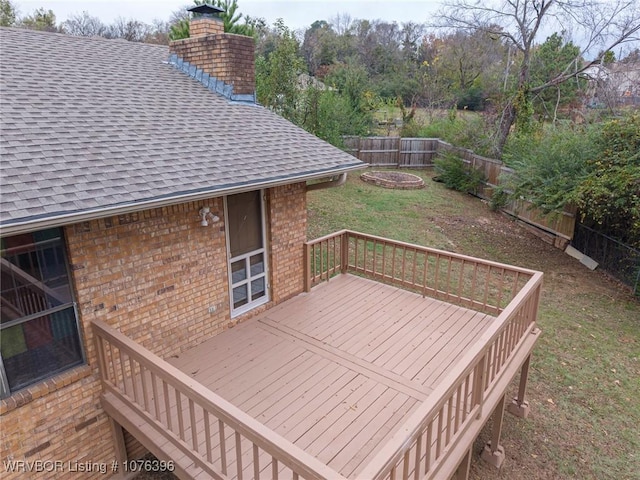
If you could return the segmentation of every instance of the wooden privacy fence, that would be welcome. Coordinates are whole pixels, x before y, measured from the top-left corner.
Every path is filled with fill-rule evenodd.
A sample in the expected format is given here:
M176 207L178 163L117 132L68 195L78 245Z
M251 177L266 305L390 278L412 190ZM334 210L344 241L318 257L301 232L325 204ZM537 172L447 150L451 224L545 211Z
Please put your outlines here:
M500 185L502 179L514 174L513 170L498 160L478 155L471 150L455 146L436 138L367 137L344 136L345 151L374 167L409 168L429 168L435 166L434 160L444 153L451 153L462 159L470 168L482 172L484 179L483 184L475 194L485 200L491 199L495 188ZM501 209L507 213L532 226L549 234L542 238L563 249L574 234L576 218L576 208L568 205L560 212L546 216L530 202L523 199L511 201Z
M437 153L439 139L431 138L372 137L346 136L344 140L345 150L362 161L368 163L372 166L383 167L422 168L432 167L434 159Z
M490 414L504 396L504 392L517 370L530 355L539 333L535 326L542 282L542 273L447 252L344 230L306 243L306 287L330 279L333 274L350 272L404 287L431 296L468 306L476 310L493 312L498 318L456 364L428 397L360 473L359 478L380 480L449 478Z
M92 324L103 388L103 395L113 395L128 409L155 430L154 437L171 446L172 459L186 458L188 464L193 463L210 478L221 479L264 478L345 479L336 472L236 407L196 382L187 375L104 323L96 320Z

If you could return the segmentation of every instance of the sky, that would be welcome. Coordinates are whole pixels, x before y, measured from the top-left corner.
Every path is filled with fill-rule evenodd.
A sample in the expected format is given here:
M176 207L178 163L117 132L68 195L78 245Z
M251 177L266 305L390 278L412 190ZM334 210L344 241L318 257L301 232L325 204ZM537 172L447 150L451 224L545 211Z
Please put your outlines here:
M389 22L394 21L401 23L411 21L418 23L427 22L440 4L439 0L388 0L384 1L368 0L277 0L273 1L259 0L238 0L239 12L254 17L264 17L270 25L279 18L283 19L286 26L294 30L301 29L309 26L316 20L329 20L338 14L348 14L354 19L381 19ZM191 0L17 0L13 0L21 15L26 15L41 7L53 10L58 22L63 22L70 15L87 11L90 15L98 17L105 23L111 23L116 17L133 18L150 24L155 19L168 21L172 13L192 4Z

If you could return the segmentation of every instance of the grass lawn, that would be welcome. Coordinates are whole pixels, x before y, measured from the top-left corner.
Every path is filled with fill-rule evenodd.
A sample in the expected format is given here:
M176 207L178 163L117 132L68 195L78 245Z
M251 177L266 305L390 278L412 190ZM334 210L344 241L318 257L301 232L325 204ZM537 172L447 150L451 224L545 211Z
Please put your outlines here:
M640 302L626 289L599 271L591 271L569 256L547 244L505 216L491 211L486 203L472 197L444 189L444 185L430 181L431 172L410 172L425 177L426 187L421 190L389 190L360 182L357 173L351 174L343 187L308 193L309 224L308 237L313 238L344 228L461 253L543 271L545 275L539 325L543 332L533 356L528 391L532 414L525 420L505 414L502 440L507 458L500 471L495 471L474 457L471 477L477 479L640 479ZM479 452L490 433L488 424L475 445Z

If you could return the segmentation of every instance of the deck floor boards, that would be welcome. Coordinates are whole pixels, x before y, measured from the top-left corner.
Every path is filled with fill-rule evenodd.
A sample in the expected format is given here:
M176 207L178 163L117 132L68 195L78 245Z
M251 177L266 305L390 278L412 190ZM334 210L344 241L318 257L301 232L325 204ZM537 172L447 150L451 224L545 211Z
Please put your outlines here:
M352 275L340 275L306 293L293 298L167 361L287 439L347 477L355 477L389 437L431 392L444 373L493 321L493 317ZM229 458L229 471L234 472L236 459ZM235 441L229 431L226 442L229 446Z

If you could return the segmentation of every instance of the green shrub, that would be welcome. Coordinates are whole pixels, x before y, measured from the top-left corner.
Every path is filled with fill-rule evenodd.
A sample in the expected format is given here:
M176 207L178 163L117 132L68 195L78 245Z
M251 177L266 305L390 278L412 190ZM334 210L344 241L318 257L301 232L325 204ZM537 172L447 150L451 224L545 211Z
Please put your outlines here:
M548 128L544 131L527 135L521 134L512 136L505 147L503 158L504 163L515 170L515 174L501 179L501 183L517 197L525 197L546 213L559 211L573 200L572 194L587 172L587 160L597 157L598 150L596 145L597 131L589 127L569 128L558 126Z
M450 114L448 118L444 119L437 119L420 129L419 134L420 137L428 137L439 138L453 145L473 150L477 154L491 157L495 155L492 134L494 128L483 115L473 113L465 112L465 114Z
M483 173L479 169L474 169L467 165L462 159L451 153L446 153L435 160L435 170L438 175L433 179L443 183L448 188L467 193L477 194L478 190L485 180Z

